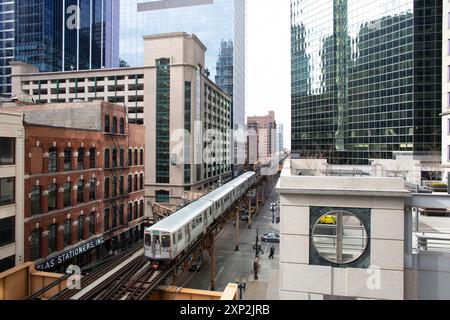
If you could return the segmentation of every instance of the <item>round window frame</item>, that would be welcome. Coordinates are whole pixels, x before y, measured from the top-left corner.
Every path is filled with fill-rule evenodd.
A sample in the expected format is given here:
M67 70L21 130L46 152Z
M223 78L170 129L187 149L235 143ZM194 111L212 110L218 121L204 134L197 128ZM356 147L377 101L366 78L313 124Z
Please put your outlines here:
M313 227L311 233L311 241L313 246L315 250L319 255L321 259L323 259L329 263L335 264L341 266L350 264L355 262L363 256L367 250L369 246L369 234L366 226L362 220L358 216L353 213L346 210L333 210L321 215L320 215ZM339 211L343 214L347 214L352 216L359 220L362 225L364 229L366 236L366 241L365 246L361 253L351 260L344 262L339 262L333 261L323 255L318 249L314 240L315 234L314 232L319 224L321 218L330 215L338 213Z

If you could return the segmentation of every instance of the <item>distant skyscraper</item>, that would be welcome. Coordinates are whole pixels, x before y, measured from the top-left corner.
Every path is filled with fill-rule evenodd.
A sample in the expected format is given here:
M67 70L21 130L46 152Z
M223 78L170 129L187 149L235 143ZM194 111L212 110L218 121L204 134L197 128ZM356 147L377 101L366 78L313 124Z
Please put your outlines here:
M283 124L277 124L277 150L278 152L282 152L284 149L284 128Z
M232 94L233 90L233 41L222 41L220 49L219 57L217 63L216 70L215 83L223 90L227 92Z
M246 38L246 0L164 0L156 1L134 0L121 0L120 55L123 66L140 66L144 65L143 54L143 36L148 35L175 32L187 32L197 35L207 48L206 59L206 67L209 71L210 78L215 80L221 89L225 91L233 97L232 124L233 129L245 129L245 100ZM232 150L235 165L240 162L236 157L242 154L242 165L245 160L245 150L238 152L236 146ZM236 166L234 172L241 170L244 166ZM242 149L245 149L245 141L242 141Z
M10 61L14 60L14 0L5 0L0 3L0 97L6 97L10 95L11 91L11 80L10 76L11 72L11 68L9 66Z
M119 0L38 0L34 1L24 0L15 0L15 60L26 62L39 68L42 72L94 69L105 67L119 67L119 27L120 11Z
M247 128L251 137L256 135L257 139L257 161L264 162L269 160L276 155L277 149L277 127L275 119L275 113L271 110L268 115L264 116L253 116L247 117Z
M291 0L292 77L292 153L301 156L321 156L336 164L367 164L369 159L380 158L391 159L396 152L417 155L426 155L440 150L441 138L441 100L442 0L431 1L419 0L381 0L377 1L361 0Z

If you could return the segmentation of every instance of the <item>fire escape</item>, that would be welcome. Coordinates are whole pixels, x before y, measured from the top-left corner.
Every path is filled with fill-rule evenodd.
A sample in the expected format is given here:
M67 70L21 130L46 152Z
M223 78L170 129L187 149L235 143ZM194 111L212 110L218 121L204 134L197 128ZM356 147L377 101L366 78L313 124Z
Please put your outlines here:
M130 146L131 134L130 127L128 121L128 114L125 106L124 106L126 117L122 125L119 120L118 128L113 125L112 132L106 133L108 138L108 143L113 143L109 145L111 151L112 161L109 167L104 169L108 172L109 170L109 177L113 180L109 181L112 186L108 199L105 199L105 207L111 207L110 216L112 216L111 223L109 230L104 233L111 239L116 236L115 232L127 226L127 222L124 216L126 205L126 201L129 196L128 189L125 185L128 180L127 178L127 172L130 168L127 161L125 161L125 156ZM123 211L120 210L122 204Z

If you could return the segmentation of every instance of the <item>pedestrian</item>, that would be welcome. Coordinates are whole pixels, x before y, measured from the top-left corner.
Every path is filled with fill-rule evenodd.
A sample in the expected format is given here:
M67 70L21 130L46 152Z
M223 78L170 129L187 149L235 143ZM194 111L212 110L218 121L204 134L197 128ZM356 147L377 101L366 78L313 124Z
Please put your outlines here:
M269 259L274 259L275 250L274 246L271 246L270 250Z

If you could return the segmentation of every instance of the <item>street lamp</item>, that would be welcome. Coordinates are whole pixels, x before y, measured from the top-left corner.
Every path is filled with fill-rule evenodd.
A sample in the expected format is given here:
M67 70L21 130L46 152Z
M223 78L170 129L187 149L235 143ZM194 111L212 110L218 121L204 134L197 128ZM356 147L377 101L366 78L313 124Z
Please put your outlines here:
M275 203L271 203L270 209L272 212L272 224L276 223L275 222L275 215L276 205Z
M259 229L257 229L256 240L256 242L254 246L255 254L255 258L253 263L254 273L254 279L257 280L258 280L258 274L259 258L259 254L261 250L261 246L259 244Z
M242 300L243 300L243 292L245 292L246 288L247 278L239 276L235 276L237 277L235 279L238 286L239 292L239 299Z

